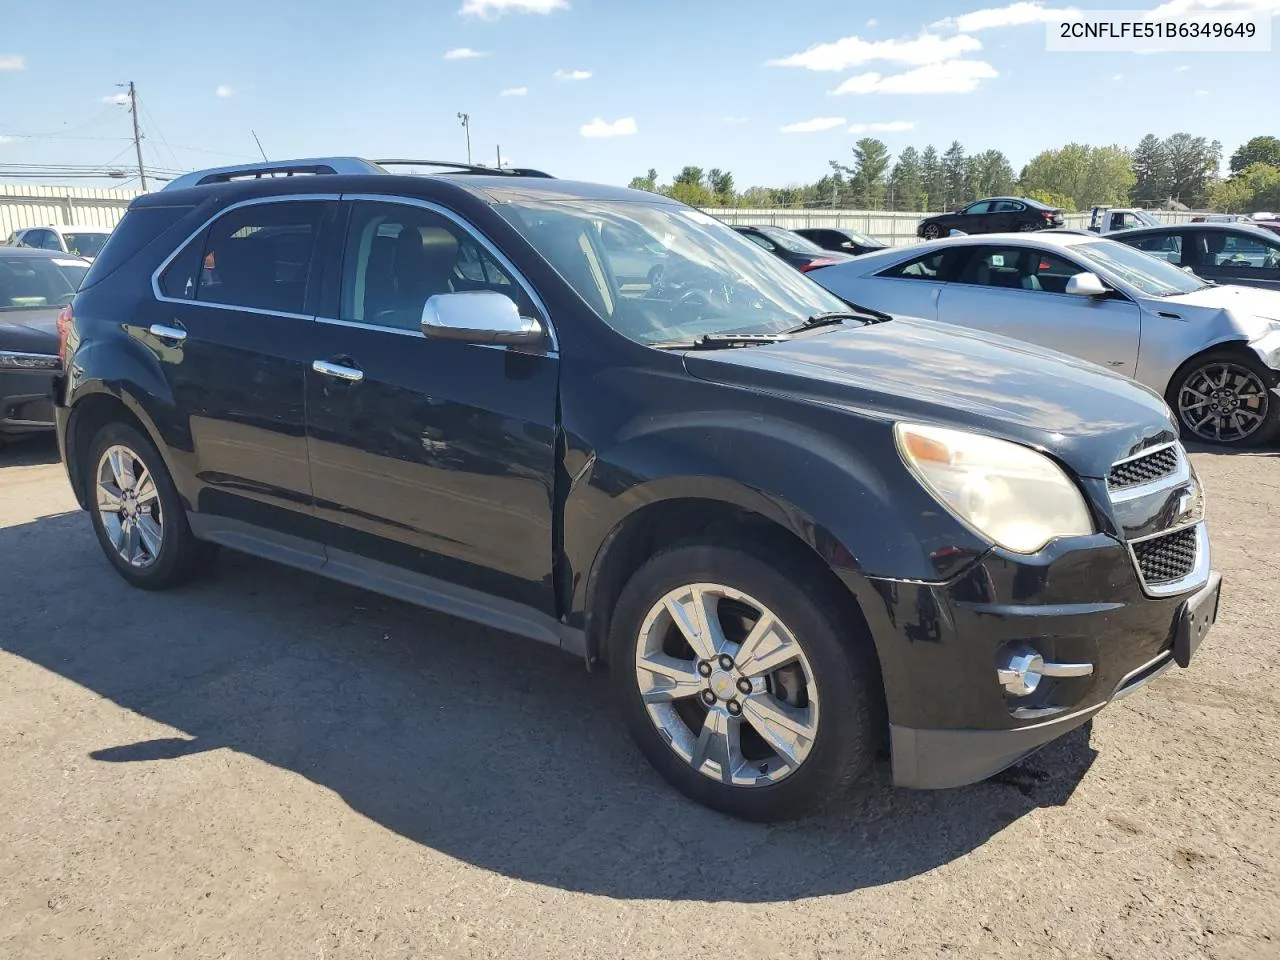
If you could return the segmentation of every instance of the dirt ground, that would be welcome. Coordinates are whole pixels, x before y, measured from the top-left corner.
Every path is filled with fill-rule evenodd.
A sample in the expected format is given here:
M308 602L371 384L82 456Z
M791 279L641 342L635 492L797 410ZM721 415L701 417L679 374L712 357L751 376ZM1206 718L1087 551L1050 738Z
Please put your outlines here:
M1280 535L1280 454L1194 455L1208 492L1215 562L1226 580L1219 622L1188 671L1175 670L1010 772L976 787L930 794L893 790L884 765L845 803L817 819L769 828L735 822L686 803L649 770L614 719L605 682L558 652L249 558L225 555L214 578L167 595L133 591L110 570L71 494L51 443L0 452L0 958L591 958L754 957L821 958L1280 958L1280 687L1276 545Z

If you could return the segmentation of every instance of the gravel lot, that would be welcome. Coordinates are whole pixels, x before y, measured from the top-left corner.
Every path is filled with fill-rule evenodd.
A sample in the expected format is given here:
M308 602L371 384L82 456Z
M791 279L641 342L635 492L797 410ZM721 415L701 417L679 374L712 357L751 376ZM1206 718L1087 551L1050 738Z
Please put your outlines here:
M225 555L215 577L178 592L152 595L130 589L109 568L74 502L51 443L0 451L0 958L23 958L676 957L901 958L910 957L1280 958L1280 672L1276 665L1276 544L1280 534L1280 455L1196 453L1194 460L1209 491L1215 563L1226 578L1220 620L1189 671L1174 671L997 780L961 790L922 794L891 789L885 764L846 803L815 820L767 828L730 821L685 802L649 771L614 719L604 683L558 652L249 558Z

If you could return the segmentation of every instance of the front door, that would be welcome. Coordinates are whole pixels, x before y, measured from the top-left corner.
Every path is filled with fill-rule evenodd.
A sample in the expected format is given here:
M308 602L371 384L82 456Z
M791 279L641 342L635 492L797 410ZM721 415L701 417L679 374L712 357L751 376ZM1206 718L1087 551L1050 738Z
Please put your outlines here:
M1141 315L1138 305L1118 294L1094 298L1065 294L1067 279L1088 269L1057 254L1029 247L992 245L972 248L970 257L953 282L945 285L939 298L937 319L1035 343L1100 365L1131 377L1135 375L1138 356Z
M306 375L308 445L317 516L324 524L331 562L346 562L334 550L512 600L550 614L554 609L552 563L558 357L551 347L518 350L424 337L420 324L424 302L434 294L490 289L509 295L526 315L547 323L512 268L475 234L438 209L418 204L356 200L350 203L339 287L318 326Z
M1245 231L1206 230L1202 231L1184 231L1182 249L1184 265L1189 265L1196 274L1215 283L1247 285L1280 290L1280 239L1274 240Z
M181 422L167 425L171 446L192 459L183 475L196 478L197 488L187 492L201 513L226 517L305 536L312 507L305 434L304 371L311 358L307 345L314 325L308 304L314 252L323 223L337 203L333 201L279 198L230 209L176 254L160 274L161 297L147 303L136 334L153 350L168 381Z

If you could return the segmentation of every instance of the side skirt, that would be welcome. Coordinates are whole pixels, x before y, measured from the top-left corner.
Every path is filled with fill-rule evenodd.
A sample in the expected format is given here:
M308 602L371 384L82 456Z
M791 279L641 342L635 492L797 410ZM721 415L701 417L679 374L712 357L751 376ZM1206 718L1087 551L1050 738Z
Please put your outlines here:
M311 572L445 614L546 643L577 656L585 656L585 633L560 623L552 617L531 607L310 541L229 518L189 512L186 518L195 537L275 562Z

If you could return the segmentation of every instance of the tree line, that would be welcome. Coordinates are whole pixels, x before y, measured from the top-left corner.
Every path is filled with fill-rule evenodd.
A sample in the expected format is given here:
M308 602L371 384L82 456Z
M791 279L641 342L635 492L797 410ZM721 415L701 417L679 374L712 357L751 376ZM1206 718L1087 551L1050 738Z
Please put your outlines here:
M1230 155L1228 177L1219 177L1223 148L1219 141L1179 132L1162 139L1149 133L1132 149L1117 145L1101 146L1073 143L1037 154L1016 174L1004 152L992 149L971 153L957 140L941 153L931 144L920 150L908 145L894 158L885 142L867 136L853 145L851 162L829 161L830 172L815 182L777 187L754 186L738 191L731 171L686 165L667 183L661 183L656 168L631 180L630 187L662 194L698 207L752 207L876 209L903 211L953 210L983 197L998 195L1026 195L1073 213L1100 204L1168 208L1212 209L1230 213L1250 213L1262 209L1280 212L1280 138L1257 135Z

